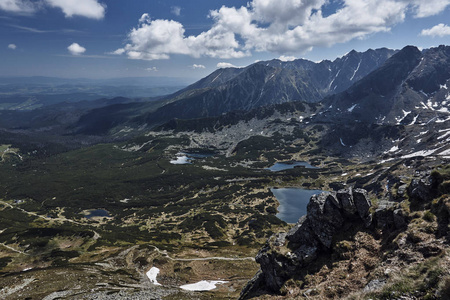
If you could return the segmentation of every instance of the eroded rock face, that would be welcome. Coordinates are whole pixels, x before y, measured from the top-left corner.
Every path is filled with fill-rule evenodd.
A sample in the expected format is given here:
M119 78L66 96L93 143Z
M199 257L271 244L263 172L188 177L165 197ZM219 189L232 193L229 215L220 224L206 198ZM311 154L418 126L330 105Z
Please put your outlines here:
M312 196L307 207L307 215L301 218L298 222L287 234L283 233L272 236L256 256L256 261L260 264L261 269L242 291L240 299L245 299L257 295L262 289L271 292L278 292L285 282L317 258L320 253L328 251L332 245L333 237L342 230L345 224L351 222L362 222L367 228L372 222L372 217L369 211L371 204L366 191L362 189L351 189L341 190L336 193L326 192Z

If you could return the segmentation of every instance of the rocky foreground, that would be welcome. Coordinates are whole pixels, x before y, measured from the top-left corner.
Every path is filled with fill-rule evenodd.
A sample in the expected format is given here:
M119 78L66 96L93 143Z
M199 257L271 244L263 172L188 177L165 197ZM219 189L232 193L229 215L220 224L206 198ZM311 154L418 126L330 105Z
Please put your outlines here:
M289 232L279 233L271 237L257 255L256 260L260 265L260 270L242 291L240 299L258 298L321 299L325 298L372 299L450 299L449 218L450 213L449 180L442 173L434 172L428 176L411 180L410 185L402 184L392 195L391 200L373 204L365 189L347 189L332 193L327 192L312 196L307 208L307 212Z

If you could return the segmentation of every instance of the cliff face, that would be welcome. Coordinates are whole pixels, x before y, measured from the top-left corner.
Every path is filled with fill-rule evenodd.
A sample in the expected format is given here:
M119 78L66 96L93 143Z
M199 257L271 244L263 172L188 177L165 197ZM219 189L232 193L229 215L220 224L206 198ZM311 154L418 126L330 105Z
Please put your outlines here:
M254 297L261 299L268 299L267 294L285 295L289 299L297 297L341 299L351 294L357 298L369 294L370 298L383 299L383 293L393 293L397 296L405 296L417 299L429 295L433 295L431 299L436 299L450 292L450 265L449 226L450 204L448 179L438 173L421 178L413 179L410 184L399 187L397 193L400 198L395 202L377 203L378 209L373 208L366 191L362 189L348 189L332 193L322 193L311 198L307 208L307 212L290 231L272 236L256 256L256 260L261 266L260 270L242 291L240 299L248 299ZM422 281L426 282L421 286L416 286Z

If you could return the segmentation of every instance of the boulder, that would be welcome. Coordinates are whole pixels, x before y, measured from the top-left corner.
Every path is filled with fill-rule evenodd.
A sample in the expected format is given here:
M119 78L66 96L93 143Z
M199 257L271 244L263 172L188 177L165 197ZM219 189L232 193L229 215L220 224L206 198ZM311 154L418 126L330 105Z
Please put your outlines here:
M341 205L344 212L347 216L349 216L353 215L357 211L353 201L352 188L351 188L343 190L339 190L336 195L338 200Z
M371 201L368 197L367 191L363 189L355 189L352 194L353 194L353 198L354 204L358 213L360 217L364 222L366 226L366 227L370 226L372 221L372 217L369 211L370 207L372 206Z
M411 199L418 200L424 202L428 202L432 200L430 199L433 199L434 190L432 187L432 181L431 177L424 177L426 178L418 179L413 179L408 189L408 194Z
M322 193L317 195L312 196L307 207L307 219L313 224L312 229L316 237L325 247L330 248L334 233L342 226L344 219L339 208L339 203L335 197L335 195L330 193Z

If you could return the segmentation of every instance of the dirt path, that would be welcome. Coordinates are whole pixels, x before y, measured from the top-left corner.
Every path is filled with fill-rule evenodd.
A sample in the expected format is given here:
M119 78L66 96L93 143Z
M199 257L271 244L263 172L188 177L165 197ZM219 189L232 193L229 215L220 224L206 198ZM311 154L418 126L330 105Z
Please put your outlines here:
M189 261L203 261L214 260L235 261L243 261L248 260L255 261L255 257L214 257L194 258L174 258L172 257L165 251L160 250L159 248L153 245L148 245L154 248L158 253L166 257L170 260L177 261L182 261L186 262Z

